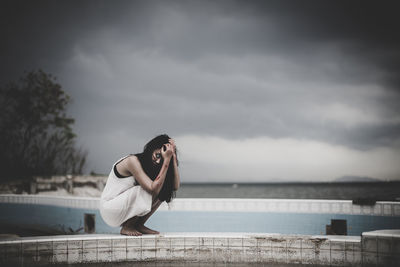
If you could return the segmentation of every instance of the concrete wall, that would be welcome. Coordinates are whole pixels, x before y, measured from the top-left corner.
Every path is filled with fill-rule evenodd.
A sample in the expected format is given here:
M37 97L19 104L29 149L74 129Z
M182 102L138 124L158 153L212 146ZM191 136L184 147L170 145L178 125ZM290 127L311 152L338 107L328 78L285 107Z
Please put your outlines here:
M34 238L27 238L4 241L0 241L0 251L1 263L5 264L28 265L55 263L113 262L140 261L163 262L216 262L227 263L231 262L252 263L279 263L302 264L317 264L329 266L399 266L400 260L400 236L398 232L391 233L389 244L379 233L370 232L363 234L363 237L333 236L284 235L272 234L230 233L171 233L163 235L149 235L138 237L130 237L118 235L95 235L61 236Z
M168 206L164 201L158 210L191 211L226 211L249 212L269 212L292 213L340 214L357 215L392 216L400 216L400 202L378 201L373 206L365 205L354 205L351 200L332 200L310 199L251 199L229 198L177 198ZM97 209L99 204L99 198L81 197L64 197L37 195L24 195L4 194L0 196L0 203L10 203L33 204L49 205L63 207L90 209Z

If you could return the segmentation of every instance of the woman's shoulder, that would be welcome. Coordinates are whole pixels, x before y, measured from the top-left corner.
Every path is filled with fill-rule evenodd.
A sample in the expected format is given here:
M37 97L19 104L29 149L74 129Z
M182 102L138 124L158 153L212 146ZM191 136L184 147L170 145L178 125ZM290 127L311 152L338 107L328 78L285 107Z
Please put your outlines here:
M126 159L126 160L128 164L132 164L135 165L139 163L140 165L140 162L138 158L135 154L130 154Z
M136 155L132 155L127 158L125 164L126 168L132 173L133 170L137 170L138 171L143 169L142 166L142 165L139 159Z

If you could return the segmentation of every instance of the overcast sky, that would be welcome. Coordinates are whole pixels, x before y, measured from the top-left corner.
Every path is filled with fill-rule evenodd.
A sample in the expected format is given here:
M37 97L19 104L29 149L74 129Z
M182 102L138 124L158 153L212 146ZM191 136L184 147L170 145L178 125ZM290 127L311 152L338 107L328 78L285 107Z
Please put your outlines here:
M88 151L87 172L108 173L113 163L125 154L141 152L144 144L158 134L166 133L175 138L179 149L183 182L233 181L239 182L298 181L328 181L345 175L374 177L384 180L400 180L400 21L398 1L157 1L1 1L0 85L19 78L26 71L41 69L56 76L63 89L74 99L67 112L76 119L74 129L78 136L78 144Z

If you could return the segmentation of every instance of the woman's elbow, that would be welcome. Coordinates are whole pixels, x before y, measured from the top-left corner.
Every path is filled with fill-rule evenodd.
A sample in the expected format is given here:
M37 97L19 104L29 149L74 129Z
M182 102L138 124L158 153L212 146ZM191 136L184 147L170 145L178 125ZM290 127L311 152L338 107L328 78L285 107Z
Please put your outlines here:
M149 188L145 189L146 192L152 195L154 195L154 191L155 192L152 188Z
M154 182L153 182L150 187L150 193L153 195L158 195L161 189L161 184Z
M155 186L152 184L149 185L144 188L149 194L155 194L153 193L157 190L155 190Z

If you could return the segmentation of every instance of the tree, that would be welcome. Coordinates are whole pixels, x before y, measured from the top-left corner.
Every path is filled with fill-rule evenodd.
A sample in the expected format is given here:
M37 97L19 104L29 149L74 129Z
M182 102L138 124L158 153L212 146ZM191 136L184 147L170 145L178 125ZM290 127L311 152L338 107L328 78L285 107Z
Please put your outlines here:
M1 169L0 176L2 180L21 178L30 178L34 176L49 176L59 174L81 174L86 160L86 152L76 146L75 142L76 136L71 127L75 120L66 116L66 108L71 98L65 93L52 75L39 70L28 73L17 82L13 82L0 88L0 163Z

